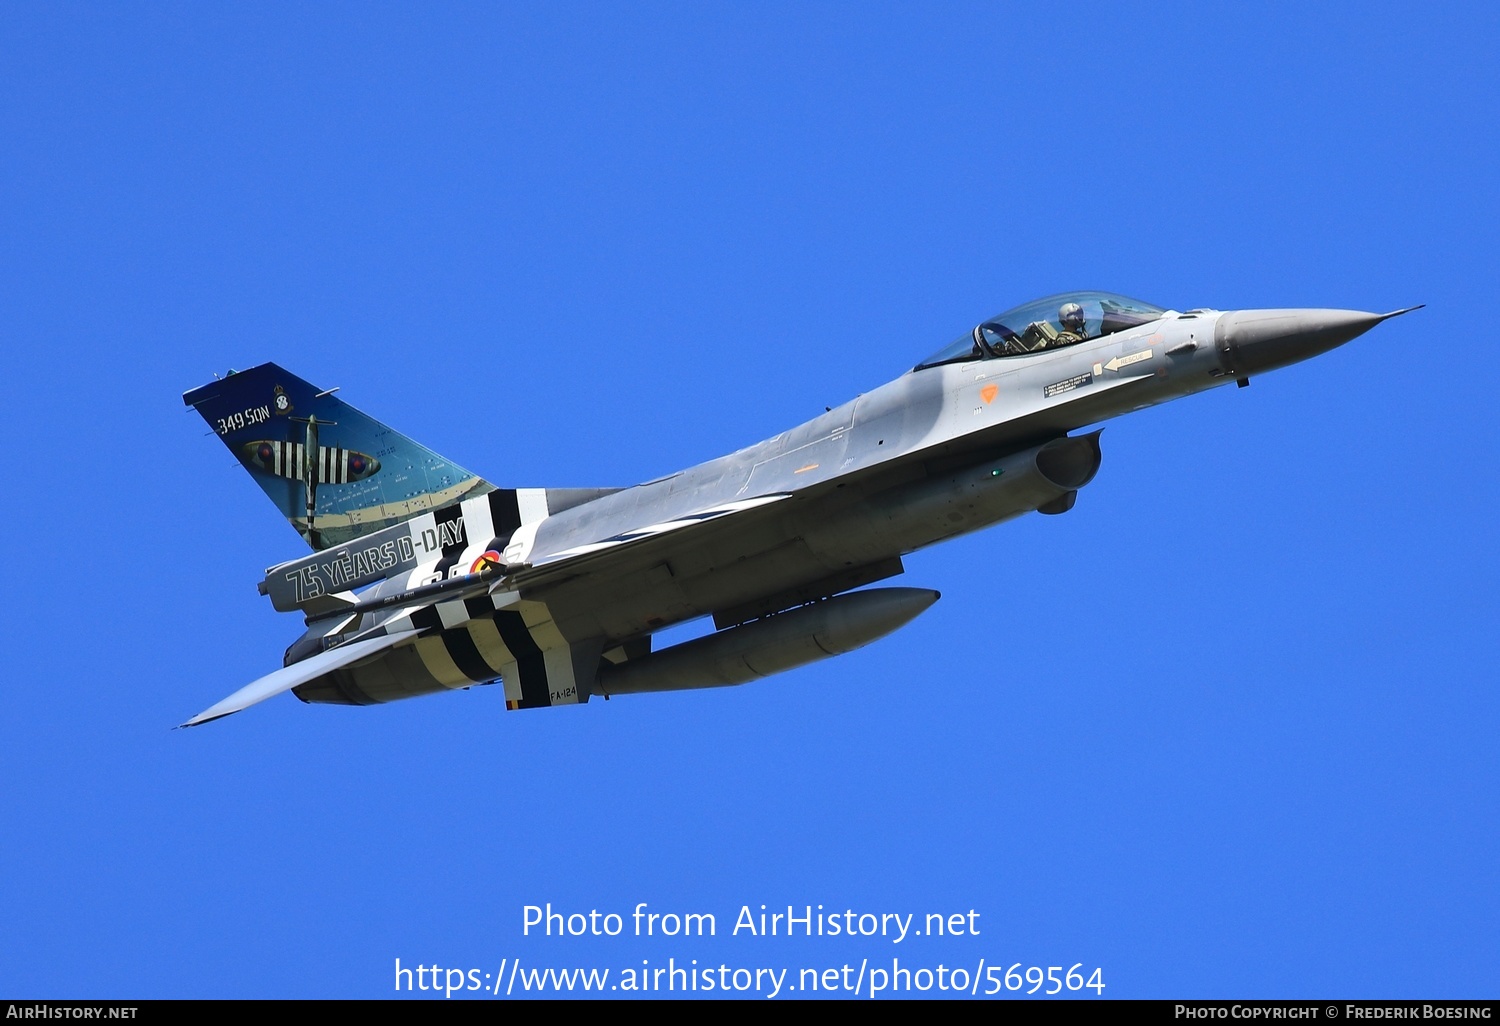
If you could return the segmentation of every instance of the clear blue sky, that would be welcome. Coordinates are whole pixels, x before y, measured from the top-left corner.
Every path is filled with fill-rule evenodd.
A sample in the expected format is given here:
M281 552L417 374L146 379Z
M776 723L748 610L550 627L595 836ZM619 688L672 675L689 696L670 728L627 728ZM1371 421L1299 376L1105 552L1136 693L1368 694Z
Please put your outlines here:
M1495 414L1498 12L1492 5L1057 6L972 4L242 5L13 4L0 28L0 325L9 372L0 404L5 668L0 700L0 995L378 997L392 992L394 962L462 967L678 964L786 967L1013 964L1102 966L1106 996L1496 996L1500 989ZM941 589L943 600L906 629L852 655L743 688L508 714L496 688L361 709L304 706L288 696L193 732L167 729L273 667L300 628L254 592L263 567L302 552L296 536L179 399L214 373L271 359L505 486L632 484L760 440L889 379L990 313L1068 288L1108 288L1170 307L1428 307L1315 361L1110 423L1102 471L1066 517L1031 517L913 555L902 583ZM726 937L741 904L900 914L978 910L980 936L889 941ZM715 913L720 936L703 940L523 938L523 905Z

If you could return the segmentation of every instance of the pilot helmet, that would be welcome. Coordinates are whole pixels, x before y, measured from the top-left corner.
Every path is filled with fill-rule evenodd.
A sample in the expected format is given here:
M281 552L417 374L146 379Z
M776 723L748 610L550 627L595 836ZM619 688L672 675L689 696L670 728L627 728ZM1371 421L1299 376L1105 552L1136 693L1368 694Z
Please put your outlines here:
M1061 325L1064 330L1078 334L1083 332L1085 325L1085 317L1081 306L1075 302L1070 302L1062 305L1059 310L1059 318Z

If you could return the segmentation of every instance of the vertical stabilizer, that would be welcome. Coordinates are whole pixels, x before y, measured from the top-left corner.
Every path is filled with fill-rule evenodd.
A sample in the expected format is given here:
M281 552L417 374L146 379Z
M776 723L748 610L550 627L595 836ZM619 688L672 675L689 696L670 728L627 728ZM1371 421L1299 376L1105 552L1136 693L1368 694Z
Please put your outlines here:
M204 385L183 395L185 404L195 408L291 524L315 550L341 544L431 510L495 490L491 484L432 451L276 365L267 363Z

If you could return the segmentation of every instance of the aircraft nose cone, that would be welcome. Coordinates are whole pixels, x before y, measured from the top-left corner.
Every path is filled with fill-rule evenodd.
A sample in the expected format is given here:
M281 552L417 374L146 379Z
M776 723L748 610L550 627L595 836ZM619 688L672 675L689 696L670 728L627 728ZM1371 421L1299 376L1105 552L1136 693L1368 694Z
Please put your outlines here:
M1288 365L1328 351L1357 337L1383 321L1410 311L1402 310L1384 314L1336 309L1267 309L1232 311L1221 316L1215 328L1215 343L1227 368L1240 375L1258 373Z

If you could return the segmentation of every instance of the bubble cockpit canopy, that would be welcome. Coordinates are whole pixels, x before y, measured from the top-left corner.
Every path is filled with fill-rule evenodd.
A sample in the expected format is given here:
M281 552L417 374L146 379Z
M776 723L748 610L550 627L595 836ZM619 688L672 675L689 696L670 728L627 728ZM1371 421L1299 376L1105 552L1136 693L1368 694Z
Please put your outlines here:
M1157 306L1116 294L1092 291L1080 291L1047 297L1018 306L985 321L918 365L917 369L953 362L1023 355L1073 345L1088 339L1094 339L1159 319L1166 312Z

